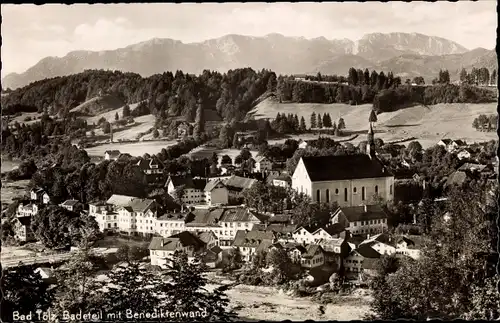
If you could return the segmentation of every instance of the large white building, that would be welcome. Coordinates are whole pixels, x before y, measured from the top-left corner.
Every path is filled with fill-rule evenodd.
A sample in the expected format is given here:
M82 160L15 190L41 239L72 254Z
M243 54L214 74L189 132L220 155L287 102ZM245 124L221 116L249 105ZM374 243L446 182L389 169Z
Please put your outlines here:
M308 195L316 202L327 203L337 202L339 206L355 206L375 204L375 195L387 201L392 200L394 196L394 176L377 157L374 148L373 131L371 128L368 138L367 150L368 154L364 154L337 156L301 157L292 177L292 187L299 192Z
M224 205L228 204L229 194L228 189L221 179L212 179L210 180L198 178L192 178L188 175L186 176L169 176L165 185L168 194L174 198L179 198L175 195L181 194L180 200L183 204L190 205L206 205L210 206L219 205Z

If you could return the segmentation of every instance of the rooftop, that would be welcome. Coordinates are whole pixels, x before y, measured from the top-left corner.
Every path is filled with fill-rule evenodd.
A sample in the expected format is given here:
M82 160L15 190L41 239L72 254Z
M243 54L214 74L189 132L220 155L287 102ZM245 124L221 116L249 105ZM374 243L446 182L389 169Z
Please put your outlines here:
M149 249L152 250L157 250L174 251L182 247L192 246L196 250L200 249L205 245L203 241L194 234L190 232L184 231L182 232L167 238L159 237L153 237L150 244Z
M260 245L262 241L266 240L270 243L269 246L271 246L273 242L274 238L274 234L269 231L255 231L237 230L235 238L233 242L233 246L238 247L249 247L256 248Z
M241 190L250 188L257 180L234 175L225 181L225 185L231 188L235 188Z
M340 211L345 215L349 222L360 221L372 220L383 219L387 219L387 215L380 205L369 205L367 206L359 206L345 207L341 207L334 213L336 214Z
M308 157L302 157L303 162L312 182L352 179L373 178L393 176L391 172L376 158L371 159L367 154L358 154L356 155L330 156Z

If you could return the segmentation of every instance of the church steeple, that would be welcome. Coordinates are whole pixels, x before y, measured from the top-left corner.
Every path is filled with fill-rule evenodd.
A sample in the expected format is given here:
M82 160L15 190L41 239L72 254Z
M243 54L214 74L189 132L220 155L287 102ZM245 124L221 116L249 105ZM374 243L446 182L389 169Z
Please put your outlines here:
M366 152L370 158L375 158L376 154L375 149L374 134L372 124L370 121L370 128L368 132L367 139Z

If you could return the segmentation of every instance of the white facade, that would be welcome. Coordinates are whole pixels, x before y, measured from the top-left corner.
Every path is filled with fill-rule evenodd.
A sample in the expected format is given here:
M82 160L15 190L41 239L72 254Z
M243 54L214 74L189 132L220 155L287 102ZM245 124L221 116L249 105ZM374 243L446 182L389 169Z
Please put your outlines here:
M272 162L267 158L262 156L257 158L255 163L254 166L254 172L261 172L268 171L272 170Z
M294 240L299 243L311 244L315 242L316 237L310 232L304 228L300 226L292 235Z
M419 259L420 257L420 250L418 249L412 248L408 248L407 242L403 241L401 242L396 244L396 248L395 251L396 255L401 256L406 256L410 257L414 259Z
M394 246L388 245L384 243L377 241L370 243L370 246L380 254L383 255L383 254L388 255L392 255L396 253L396 249Z
M174 218L170 218L161 217L154 221L155 232L159 234L163 237L169 237L179 233L186 230L184 219Z
M346 226L346 230L353 234L366 234L364 233L373 234L380 233L388 231L387 217L382 217L378 219L370 219L364 220L350 221L340 209L332 215L331 220L331 224L340 223Z
M364 258L358 253L354 250L349 256L344 259L344 266L346 271L349 272L360 273L362 270L362 266Z
M36 215L38 212L38 206L35 204L29 204L24 206L20 204L17 210L17 217L30 217Z
M298 164L296 169L292 177L292 188L311 197L313 201L330 203L337 202L339 206L357 206L365 204L374 204L374 196L382 197L386 202L394 199L394 176L374 178L370 178L346 180L324 181L312 182L307 172L306 168L302 159L301 159Z

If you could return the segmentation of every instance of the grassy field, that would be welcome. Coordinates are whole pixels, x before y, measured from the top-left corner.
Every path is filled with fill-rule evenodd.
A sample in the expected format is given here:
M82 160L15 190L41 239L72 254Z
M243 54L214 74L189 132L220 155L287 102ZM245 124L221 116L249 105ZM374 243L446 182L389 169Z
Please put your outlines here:
M379 114L375 130L377 136L386 142L400 140L411 137L416 137L425 148L433 145L443 138L461 139L470 142L477 142L497 139L496 132L479 132L472 128L472 121L481 114L491 114L496 113L497 102L486 104L440 104L429 106L417 106L392 112ZM336 122L340 116L345 120L347 130L358 132L368 130L368 119L372 108L371 104L352 106L341 104L313 104L281 103L271 100L265 100L259 104L250 113L255 119L266 118L274 118L278 112L283 113L293 113L304 117L308 126L310 122L310 116L313 111L323 114L327 111ZM363 134L351 142L355 144L367 139Z
M177 143L177 141L148 141L144 142L124 143L110 143L97 146L85 149L90 156L104 156L104 152L107 150L118 150L122 153L127 153L133 156L142 156L146 153L151 154L156 154L160 152L163 148L166 148Z
M12 202L13 198L21 196L25 194L26 190L27 187L30 181L28 180L19 180L21 181L9 182L2 182L1 194L0 195L2 205L6 205Z

